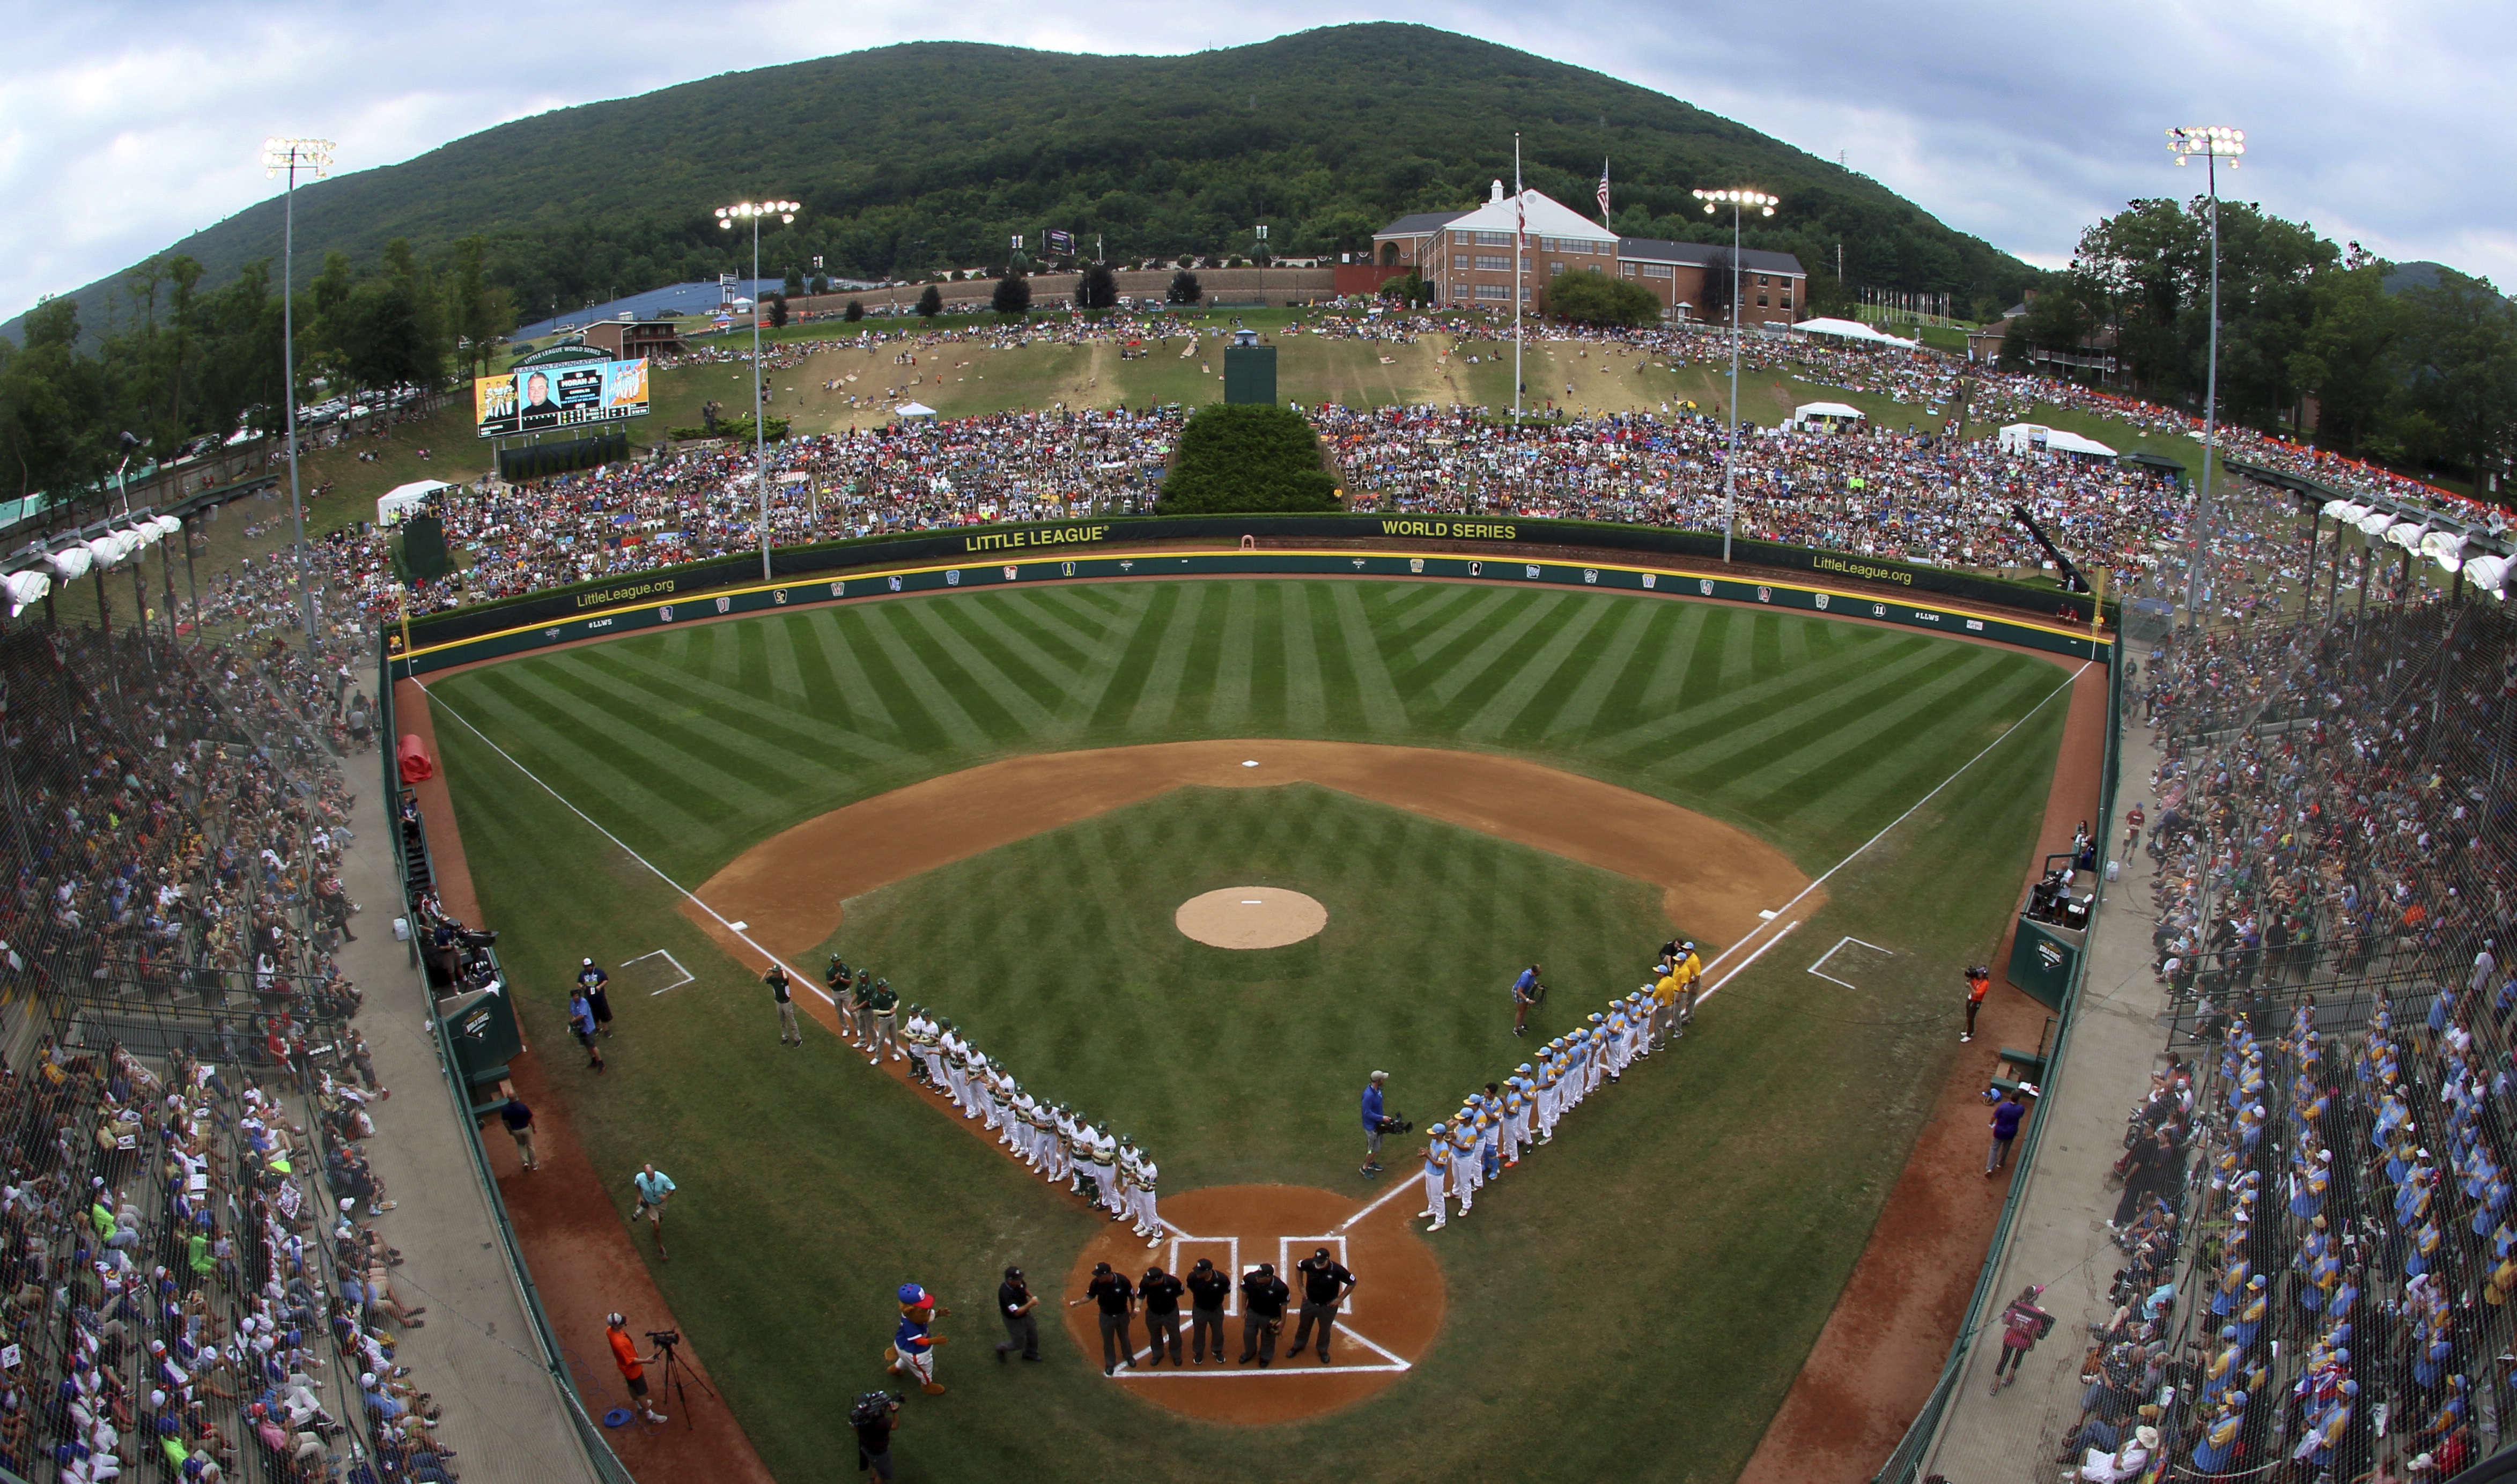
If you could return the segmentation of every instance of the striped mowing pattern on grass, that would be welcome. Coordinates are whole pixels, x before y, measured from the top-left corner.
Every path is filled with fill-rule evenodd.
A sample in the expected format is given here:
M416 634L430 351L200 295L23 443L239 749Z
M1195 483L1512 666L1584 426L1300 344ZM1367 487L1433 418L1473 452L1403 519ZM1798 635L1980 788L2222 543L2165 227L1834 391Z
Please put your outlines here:
M1494 748L1522 752L1751 825L1812 867L1831 863L1944 774L1947 757L1987 742L2054 683L2047 661L1939 638L1801 615L1643 597L1434 583L1245 580L1122 583L907 598L706 625L509 660L438 683L451 700L540 775L675 875L693 880L779 827L907 782L1009 754L1200 737L1285 736Z

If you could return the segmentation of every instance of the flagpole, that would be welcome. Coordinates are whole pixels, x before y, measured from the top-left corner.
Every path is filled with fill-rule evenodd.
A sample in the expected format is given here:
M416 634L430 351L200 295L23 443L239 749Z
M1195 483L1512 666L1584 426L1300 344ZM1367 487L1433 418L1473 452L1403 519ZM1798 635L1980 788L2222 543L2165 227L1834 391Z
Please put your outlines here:
M1514 138L1514 202L1515 206L1514 329L1514 421L1515 428L1520 419L1523 389L1521 309L1522 281L1522 265L1525 255L1525 221L1520 171L1520 135L1516 132Z

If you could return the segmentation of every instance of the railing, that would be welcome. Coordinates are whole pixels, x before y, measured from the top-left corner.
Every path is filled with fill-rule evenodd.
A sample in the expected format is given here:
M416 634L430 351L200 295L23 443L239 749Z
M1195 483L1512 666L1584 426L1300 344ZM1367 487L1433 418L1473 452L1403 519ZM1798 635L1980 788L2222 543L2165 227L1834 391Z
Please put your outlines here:
M606 1484L637 1484L585 1408L569 1374L564 1350L551 1325L511 1222L480 1134L471 1089L466 1083L448 1023L435 1011L435 996L430 995L430 1014L442 1073L458 1115L458 1135L492 1220L497 1243L533 1332L537 1361L548 1377L590 1466ZM395 746L393 661L380 640L377 701L384 798L399 799L403 791ZM411 861L405 857L405 836L397 820L391 831L399 879L412 881ZM415 950L419 932L412 901L406 897L402 905Z

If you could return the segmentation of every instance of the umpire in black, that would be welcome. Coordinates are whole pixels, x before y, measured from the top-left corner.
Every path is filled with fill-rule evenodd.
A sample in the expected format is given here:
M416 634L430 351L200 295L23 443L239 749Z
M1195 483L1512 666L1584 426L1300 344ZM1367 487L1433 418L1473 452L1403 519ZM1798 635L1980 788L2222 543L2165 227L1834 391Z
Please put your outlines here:
M1352 1290L1357 1279L1333 1258L1328 1248L1320 1246L1311 1256L1296 1264L1303 1292L1296 1334L1287 1353L1288 1360L1301 1356L1316 1320L1318 1327L1316 1353L1321 1364L1329 1363L1331 1335L1342 1301Z
M1205 1364L1210 1334L1216 1364L1223 1363L1225 1352L1223 1322L1225 1305L1232 1291L1232 1283L1228 1276L1215 1268L1210 1259L1199 1258L1185 1279L1185 1286L1191 1297L1191 1349L1194 1363Z
M1071 1308L1089 1301L1098 1301L1098 1321L1105 1362L1105 1376L1112 1376L1122 1364L1132 1370L1135 1365L1130 1325L1135 1293L1129 1279L1114 1272L1107 1261L1096 1263L1086 1296L1068 1301Z
M1243 1350L1238 1363L1247 1364L1255 1358L1263 1369L1271 1363L1291 1290L1276 1274L1272 1264L1262 1263L1242 1278L1240 1286L1244 1306Z
M1182 1345L1180 1331L1179 1300L1186 1287L1178 1277L1169 1274L1159 1265L1149 1266L1137 1284L1137 1294L1144 1307L1152 1366L1160 1366L1167 1350L1172 1366L1175 1369L1181 1365Z
M999 1308L1008 1338L994 1348L1001 1364L1009 1352L1019 1351L1025 1361L1042 1361L1035 1310L1038 1300L1029 1290L1020 1267L1010 1266L1005 1269L998 1295Z

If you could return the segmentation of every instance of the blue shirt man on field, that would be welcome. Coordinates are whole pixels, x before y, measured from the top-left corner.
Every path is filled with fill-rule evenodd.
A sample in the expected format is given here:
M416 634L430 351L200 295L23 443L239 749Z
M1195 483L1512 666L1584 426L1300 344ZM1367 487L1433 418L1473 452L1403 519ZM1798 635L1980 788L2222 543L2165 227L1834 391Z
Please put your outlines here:
M1386 1072L1375 1070L1371 1075L1361 1097L1360 1112L1361 1123L1367 1137L1367 1160L1358 1172L1368 1178L1380 1173L1384 1169L1378 1158L1382 1148L1386 1117L1383 1091L1387 1078Z
M1514 1036L1517 1037L1526 1034L1526 1023L1528 1011L1542 993L1539 976L1543 972L1541 964L1533 963L1521 972L1514 981L1511 992L1514 1010Z

